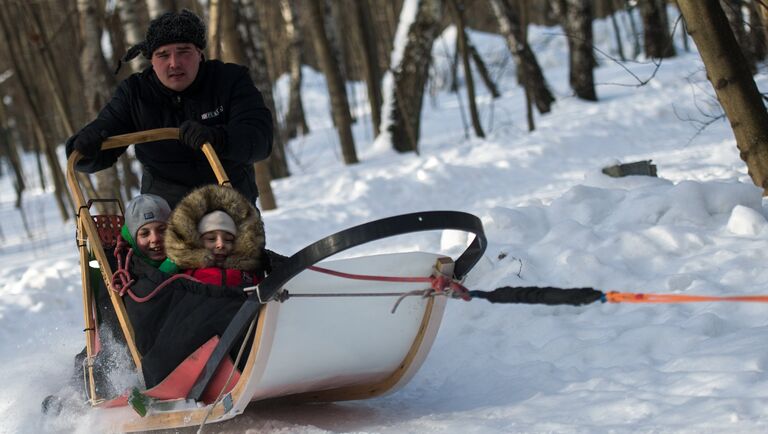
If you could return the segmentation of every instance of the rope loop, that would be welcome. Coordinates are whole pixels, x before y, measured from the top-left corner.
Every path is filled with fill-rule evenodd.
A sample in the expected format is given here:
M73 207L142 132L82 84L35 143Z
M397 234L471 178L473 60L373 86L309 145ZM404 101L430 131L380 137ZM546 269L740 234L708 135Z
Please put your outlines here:
M443 293L452 298L459 298L465 301L470 301L472 298L469 292L469 290L458 281L443 274L434 275L429 278L430 279L431 287L435 294L429 294L431 295L435 295Z
M111 284L113 291L115 291L122 297L129 289L132 284L135 283L135 279L132 279L129 270L131 259L133 255L133 249L129 247L127 242L122 237L118 237L114 252L117 263L117 267L111 278ZM125 251L125 256L122 255Z
M114 252L117 263L117 268L113 274L111 280L112 289L122 297L126 295L138 303L142 303L150 300L156 296L160 291L172 282L179 279L185 279L200 283L201 281L185 274L175 274L161 283L146 296L142 297L136 295L130 288L135 282L130 273L130 265L133 254L133 248L127 247L128 243L121 237L119 237ZM123 253L127 250L124 258Z

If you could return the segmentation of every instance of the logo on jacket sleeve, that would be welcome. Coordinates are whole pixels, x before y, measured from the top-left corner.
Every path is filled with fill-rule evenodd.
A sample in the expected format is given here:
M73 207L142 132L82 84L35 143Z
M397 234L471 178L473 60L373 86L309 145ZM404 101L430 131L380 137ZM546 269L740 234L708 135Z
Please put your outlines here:
M205 120L210 119L217 117L221 114L223 113L223 106L219 106L219 107L212 111L204 113L201 116L201 120Z

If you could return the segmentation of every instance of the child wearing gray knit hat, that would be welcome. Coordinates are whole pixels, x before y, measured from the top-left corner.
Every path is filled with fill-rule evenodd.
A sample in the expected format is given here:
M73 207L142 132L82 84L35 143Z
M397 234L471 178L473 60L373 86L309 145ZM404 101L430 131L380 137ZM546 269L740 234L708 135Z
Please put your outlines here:
M123 238L129 242L134 249L138 249L151 262L162 262L166 257L164 242L165 232L171 211L169 205L162 197L152 194L141 194L127 203L124 215L125 223L122 232Z

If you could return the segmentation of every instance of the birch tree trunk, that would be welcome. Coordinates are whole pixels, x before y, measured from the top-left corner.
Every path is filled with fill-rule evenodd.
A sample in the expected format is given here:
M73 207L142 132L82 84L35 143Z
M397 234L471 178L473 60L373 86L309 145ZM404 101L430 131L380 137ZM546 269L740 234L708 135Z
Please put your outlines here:
M551 104L556 100L549 89L545 78L534 54L524 37L524 30L520 25L520 19L518 13L508 0L488 0L499 25L499 30L505 40L518 68L518 80L527 90L540 113L548 113L551 109Z
M105 60L101 46L101 38L100 13L97 0L77 0L77 6L80 17L80 26L83 44L80 59L80 67L87 82L84 91L86 102L86 111L90 118L95 118L100 110L108 101L116 85L115 80ZM121 198L120 185L116 166L95 173L96 181L96 192L100 198ZM116 209L110 209L110 207L103 207L103 211L111 214L116 213Z
M345 86L339 66L334 60L331 47L327 37L324 20L323 5L323 0L307 0L308 22L311 29L314 46L318 57L318 61L326 79L331 101L332 116L339 137L342 154L345 164L354 164L358 162L351 127L352 121Z
M708 77L727 116L734 133L741 159L746 163L749 174L755 184L763 189L763 196L768 195L768 113L763 103L762 98L718 0L679 0L678 4L688 26L688 30L697 46L705 66Z
M288 110L283 123L283 144L300 133L305 136L309 131L301 98L302 72L302 34L299 24L299 13L294 0L280 0L281 13L285 24L285 29L288 40L288 56L290 82Z
M125 0L118 3L117 7L124 38L124 45L129 48L143 41L145 32L143 30L147 16L146 4L141 0ZM122 174L122 183L123 193L126 198L133 197L133 190L138 190L140 187L140 181L138 176L132 169L134 159L126 152L121 155L119 161ZM136 73L141 71L150 65L149 61L143 56L139 56L128 64L131 72ZM122 56L122 51L114 54L113 58L118 58Z
M143 0L123 0L117 3L117 8L125 39L125 45L129 48L143 41L145 36L143 16L147 14L146 5ZM131 72L139 72L149 66L149 60L140 55L136 59L129 63ZM123 53L114 53L115 58L121 57Z
M439 32L443 14L443 5L442 0L411 0L417 2L415 18L407 30L407 38L402 56L393 66L392 76L393 82L391 98L393 102L389 107L390 112L382 114L391 122L387 129L391 136L393 148L398 152L407 152L412 151L418 153L418 144L420 129L420 119L424 90L428 77L432 46ZM405 25L401 21L400 26Z

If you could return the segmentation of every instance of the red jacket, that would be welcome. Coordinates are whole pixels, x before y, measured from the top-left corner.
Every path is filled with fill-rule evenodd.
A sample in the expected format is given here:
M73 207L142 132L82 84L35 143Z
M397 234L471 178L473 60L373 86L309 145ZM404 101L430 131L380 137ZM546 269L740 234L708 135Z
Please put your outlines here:
M263 280L263 275L251 272L235 269L227 269L216 267L206 267L208 268L188 269L184 273L202 282L216 285L227 286L232 286L247 287L255 285L259 283Z

